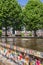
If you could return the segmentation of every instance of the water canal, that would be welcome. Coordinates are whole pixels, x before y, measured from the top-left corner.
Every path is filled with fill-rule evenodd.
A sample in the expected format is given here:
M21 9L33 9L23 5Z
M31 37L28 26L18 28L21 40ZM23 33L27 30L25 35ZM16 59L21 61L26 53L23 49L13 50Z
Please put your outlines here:
M43 52L43 38L7 38L7 42L8 44L12 44L22 47L29 49L31 49ZM2 42L5 42L5 38L2 38Z

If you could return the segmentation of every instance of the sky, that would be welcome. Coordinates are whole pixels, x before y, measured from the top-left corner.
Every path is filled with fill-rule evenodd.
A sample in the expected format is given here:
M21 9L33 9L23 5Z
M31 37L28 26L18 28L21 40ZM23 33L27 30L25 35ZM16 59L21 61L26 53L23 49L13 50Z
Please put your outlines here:
M18 0L18 1L22 7L23 6L27 3L27 1L29 0Z
M18 0L18 2L19 2L21 6L23 6L29 1L27 0ZM42 1L43 3L43 0L41 0Z

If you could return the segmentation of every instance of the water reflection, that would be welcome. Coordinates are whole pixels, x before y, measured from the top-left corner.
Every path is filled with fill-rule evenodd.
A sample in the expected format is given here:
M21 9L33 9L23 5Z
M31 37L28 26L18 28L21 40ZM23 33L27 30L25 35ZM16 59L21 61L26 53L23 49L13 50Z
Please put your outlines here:
M30 49L38 50L39 51L43 51L43 39L33 39L35 38L31 39L20 39L16 38L15 41L14 45L15 44L18 46Z
M16 45L22 47L30 49L39 50L37 51L42 51L43 53L43 39L39 39L31 38L33 39L29 38L30 39L24 38L13 38L15 39L11 38L7 38L8 43L7 41L7 43ZM5 42L5 39L2 39L3 42Z

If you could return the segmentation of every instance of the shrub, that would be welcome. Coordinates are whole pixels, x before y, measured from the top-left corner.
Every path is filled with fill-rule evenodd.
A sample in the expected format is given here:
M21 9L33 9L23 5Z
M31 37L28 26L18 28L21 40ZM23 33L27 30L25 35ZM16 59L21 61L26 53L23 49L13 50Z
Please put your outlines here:
M22 38L24 35L24 33L21 33Z
M2 30L0 30L0 38L2 35Z
M29 36L32 36L32 33L29 33Z

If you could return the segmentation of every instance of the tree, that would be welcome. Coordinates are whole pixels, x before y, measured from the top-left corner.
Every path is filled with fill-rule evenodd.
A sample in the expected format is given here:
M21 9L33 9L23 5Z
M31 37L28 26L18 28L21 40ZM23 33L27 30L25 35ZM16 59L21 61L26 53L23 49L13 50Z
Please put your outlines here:
M2 27L2 22L0 20L0 38L2 34L2 29L1 31Z
M39 0L29 0L26 6L25 5L25 9L23 11L24 15L23 20L25 24L27 30L34 30L34 34L36 37L36 30L43 28L43 3Z
M16 0L0 0L0 21L2 22L2 26L5 27L6 31L5 29L6 33L5 34L7 37L7 32L8 26L12 26L13 28L13 32L14 30L15 29L20 28L21 23L20 19L21 21L20 17L21 13L21 8L19 4L18 4ZM0 24L1 24L1 23L0 22Z
M2 22L0 20L0 29L2 29Z
M18 4L16 0L0 0L0 20L2 21L3 25L6 29L7 31L7 27L11 25L15 28L17 28L17 25L20 25L18 23L20 22L21 24L20 20L22 19L20 19L21 9L20 5ZM6 31L6 33L7 33L7 32Z
M2 30L0 30L0 38L2 35Z

